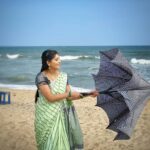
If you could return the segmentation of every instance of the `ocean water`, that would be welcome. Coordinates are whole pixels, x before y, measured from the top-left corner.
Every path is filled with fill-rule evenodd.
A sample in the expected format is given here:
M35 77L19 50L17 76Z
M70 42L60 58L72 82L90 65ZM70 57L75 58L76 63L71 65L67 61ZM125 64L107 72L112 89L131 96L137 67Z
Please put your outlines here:
M109 50L113 48L118 48L124 55L128 59L129 63L133 66L141 76L150 82L150 46L42 46L38 47L32 46L30 47L0 47L0 87L5 87L25 89L36 89L35 84L35 78L36 74L40 71L41 67L41 55L44 50L49 49L53 49L58 51L61 56L62 63L61 66L61 70L67 73L69 82L73 87L78 87L81 89L94 89L94 82L91 74L97 74L100 62L99 51Z

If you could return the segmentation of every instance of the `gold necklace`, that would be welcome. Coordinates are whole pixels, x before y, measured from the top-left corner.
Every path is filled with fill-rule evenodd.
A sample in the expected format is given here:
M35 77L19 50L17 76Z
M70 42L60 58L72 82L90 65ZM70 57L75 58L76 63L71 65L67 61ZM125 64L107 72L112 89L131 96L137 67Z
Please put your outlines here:
M54 81L59 77L60 73L56 74L58 75L52 76L51 74L45 73L47 77L50 81Z

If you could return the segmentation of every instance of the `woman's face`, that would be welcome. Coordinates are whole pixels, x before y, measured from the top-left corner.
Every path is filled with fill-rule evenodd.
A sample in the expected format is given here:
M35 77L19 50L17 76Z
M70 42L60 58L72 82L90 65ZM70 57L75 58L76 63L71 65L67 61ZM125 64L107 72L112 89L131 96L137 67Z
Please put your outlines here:
M47 61L49 67L53 69L59 69L60 67L61 62L60 57L57 53L54 58L50 61Z

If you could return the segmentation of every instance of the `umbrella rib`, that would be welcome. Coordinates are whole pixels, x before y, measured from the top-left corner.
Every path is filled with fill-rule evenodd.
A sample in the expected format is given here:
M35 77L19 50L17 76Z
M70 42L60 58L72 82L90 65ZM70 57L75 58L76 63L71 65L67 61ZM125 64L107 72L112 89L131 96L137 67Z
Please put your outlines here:
M114 63L111 63L116 66L128 74L132 77L133 76L132 73L133 72L129 72L125 69ZM130 64L128 65L133 69Z
M122 79L126 81L129 81L131 79L124 79L123 77L119 77L115 76L117 77L113 76L108 76L100 75L100 77L104 78L108 77L113 78L119 79L117 78Z
M111 91L109 91L120 84L118 83L116 84L113 86L112 86L106 90L105 91L113 92L117 92L117 90Z
M118 92L118 90L108 91L112 89L112 88L114 87L107 89L108 90L100 91L98 92L101 94L106 94L116 92ZM138 90L140 89L133 88L135 89L124 89L119 91L131 91ZM144 89L145 88L141 89L140 90L146 90L146 88Z
M132 72L129 72L125 69L114 63L110 61L102 60L100 61L103 62L107 62L112 64L116 66L128 74L132 76ZM110 59L112 59L112 58L108 56L102 52L102 54L103 54ZM132 69L134 68L129 64L129 65L131 68Z
M99 52L110 59L113 59L111 57L107 55L106 55L103 51Z
M129 108L128 107L116 117L114 118L112 122L110 122L110 125L108 127L110 126L118 119L123 115L129 112Z

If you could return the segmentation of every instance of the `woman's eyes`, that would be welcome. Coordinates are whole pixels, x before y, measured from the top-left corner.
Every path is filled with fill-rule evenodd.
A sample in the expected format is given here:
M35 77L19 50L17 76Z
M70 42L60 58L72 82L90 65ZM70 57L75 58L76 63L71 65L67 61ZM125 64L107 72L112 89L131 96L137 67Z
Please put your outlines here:
M55 61L60 61L60 57L55 57L57 58L54 58Z
M59 61L59 59L55 59L55 61Z

